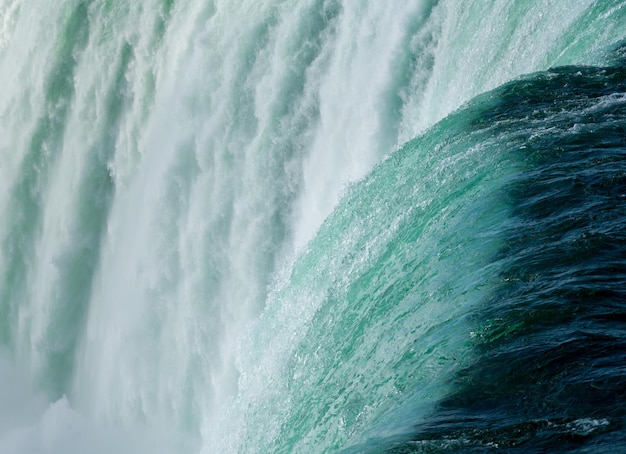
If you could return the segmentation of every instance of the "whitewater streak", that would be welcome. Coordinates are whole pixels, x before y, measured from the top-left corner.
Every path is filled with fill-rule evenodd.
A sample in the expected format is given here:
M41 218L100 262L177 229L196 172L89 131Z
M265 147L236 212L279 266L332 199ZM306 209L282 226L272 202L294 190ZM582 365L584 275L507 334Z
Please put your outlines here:
M301 341L306 322L315 314L317 299L275 333L260 333L269 308L291 303L279 296L291 278L291 267L352 183L362 178L380 161L475 96L523 74L567 64L602 64L611 46L623 38L626 4L621 1L443 1L411 0L392 5L387 1L239 1L153 0L138 2L99 0L1 0L0 11L0 340L3 350L0 365L0 448L7 452L133 452L158 449L135 433L158 432L173 445L158 442L159 449L217 452L253 451L278 436L284 421L276 420L259 433L248 422L274 417L263 412L272 380L280 381L295 359L285 354L290 343ZM255 352L263 360L250 360L250 341L261 336L269 349ZM278 413L287 415L292 402L284 401ZM340 418L328 425L350 424Z

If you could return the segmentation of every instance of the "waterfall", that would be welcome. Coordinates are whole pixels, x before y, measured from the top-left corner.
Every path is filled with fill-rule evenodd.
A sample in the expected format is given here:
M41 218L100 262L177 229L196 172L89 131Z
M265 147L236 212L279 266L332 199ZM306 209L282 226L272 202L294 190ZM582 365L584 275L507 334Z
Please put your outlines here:
M498 129L512 123L489 115L506 84L540 84L555 67L613 68L626 35L626 1L409 0L395 6L385 1L297 0L150 0L142 2L99 0L0 0L0 293L0 452L365 452L387 437L406 436L456 390L453 376L482 358L474 342L481 305L496 295L508 262L499 257L508 246L509 224L519 213L510 184L534 168L512 151L531 144L548 126L522 122L533 116L531 89L519 88L519 106L531 106L505 134ZM611 110L601 125L622 114L624 97L618 76L582 73L588 84L605 84ZM564 84L586 86L567 72ZM577 112L606 105L580 102Z

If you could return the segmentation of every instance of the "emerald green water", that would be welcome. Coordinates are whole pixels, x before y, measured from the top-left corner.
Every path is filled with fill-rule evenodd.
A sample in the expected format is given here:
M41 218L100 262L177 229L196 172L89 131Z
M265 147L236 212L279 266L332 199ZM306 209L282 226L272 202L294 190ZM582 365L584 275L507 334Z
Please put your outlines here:
M0 277L0 453L107 452L489 452L493 450L601 452L622 447L622 355L624 93L623 47L626 7L624 1L409 1L393 7L386 2L296 1L68 1L60 5L44 1L0 0Z

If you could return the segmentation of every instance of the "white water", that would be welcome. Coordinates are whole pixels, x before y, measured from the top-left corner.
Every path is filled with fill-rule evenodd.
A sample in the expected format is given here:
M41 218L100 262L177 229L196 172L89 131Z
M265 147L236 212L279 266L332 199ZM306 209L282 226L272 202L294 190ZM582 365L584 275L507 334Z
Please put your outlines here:
M246 416L227 413L238 392L238 348L241 332L261 314L272 285L288 273L290 261L308 243L350 182L360 179L385 156L477 94L517 76L557 64L584 63L620 34L616 20L624 5L589 16L592 0L511 3L504 1L436 2L413 0L390 6L389 2L283 1L177 1L170 10L159 2L91 2L77 15L78 0L65 2L0 0L0 242L1 309L9 314L10 330L0 389L16 391L0 394L0 452L84 452L112 437L116 446L134 446L136 432L165 429L204 452L237 452L238 425ZM26 416L13 419L16 395L27 409ZM111 436L102 428L111 425L128 431ZM25 275L10 274L18 262ZM74 30L84 26L84 43ZM75 17L72 31L64 28Z

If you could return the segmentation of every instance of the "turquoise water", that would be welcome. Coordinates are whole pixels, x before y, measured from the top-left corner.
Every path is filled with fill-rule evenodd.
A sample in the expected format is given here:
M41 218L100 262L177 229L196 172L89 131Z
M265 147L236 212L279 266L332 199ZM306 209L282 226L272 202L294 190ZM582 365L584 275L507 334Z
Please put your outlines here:
M177 453L270 452L603 452L624 447L624 261L626 73L625 68L626 1L410 1L398 6L383 2L317 1L70 1L62 2L0 0L0 287L0 453L149 452Z

